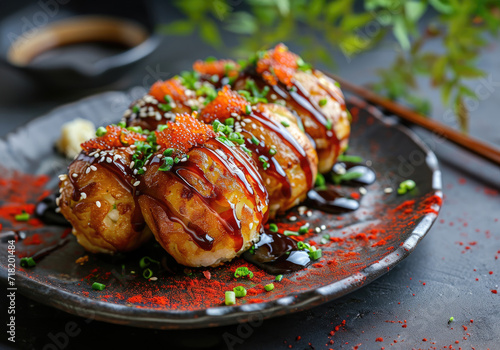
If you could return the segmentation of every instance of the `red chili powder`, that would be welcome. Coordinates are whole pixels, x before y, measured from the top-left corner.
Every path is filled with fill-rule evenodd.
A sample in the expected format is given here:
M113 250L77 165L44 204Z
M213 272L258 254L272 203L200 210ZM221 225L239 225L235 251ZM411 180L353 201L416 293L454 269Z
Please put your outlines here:
M497 290L491 290L491 293L496 294L497 294Z
M385 340L381 337L379 337L374 340L377 342L382 342Z

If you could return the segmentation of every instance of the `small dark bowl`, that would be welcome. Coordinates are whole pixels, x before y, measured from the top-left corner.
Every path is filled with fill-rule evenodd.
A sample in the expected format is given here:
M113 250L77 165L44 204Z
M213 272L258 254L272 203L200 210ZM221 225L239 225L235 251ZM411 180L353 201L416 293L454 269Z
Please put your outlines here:
M64 1L54 2L54 7L30 6L19 9L2 19L0 51L0 60L8 66L29 76L45 88L62 89L93 88L105 85L118 80L147 57L158 47L160 39L153 31L155 24L150 15L147 3L136 2L121 6L113 1L109 3L92 0L82 1L76 0L71 2Z

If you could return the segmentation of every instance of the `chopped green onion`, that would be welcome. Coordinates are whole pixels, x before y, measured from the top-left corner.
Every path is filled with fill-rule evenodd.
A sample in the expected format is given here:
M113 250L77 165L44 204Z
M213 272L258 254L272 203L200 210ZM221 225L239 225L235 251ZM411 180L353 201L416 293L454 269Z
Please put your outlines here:
M105 289L106 285L96 282L95 281L92 285L92 289L101 291Z
M166 95L165 94L164 99L167 103L171 104L173 101L172 97L170 95Z
M293 86L288 90L291 92L297 92L297 88L294 86Z
M347 155L343 154L338 157L338 161L343 162L361 163L363 162L363 158L359 156L355 156Z
M274 156L277 152L278 151L274 148L270 148L269 153L270 156Z
M452 317L454 316L450 317L448 323L450 323L454 321L454 317Z
M126 128L126 123L123 121L119 121L121 122L118 122L117 126L122 128Z
M269 226L269 230L272 232L277 232L278 230L278 226L276 224L272 223Z
M142 269L148 266L152 263L158 264L159 266L160 262L155 260L154 260L147 256L146 256L142 258L141 259L139 263L141 269L142 267Z
M319 106L322 107L327 104L327 100L328 99L324 98L320 100L319 101Z
M260 140L254 136L252 135L251 141L254 145L258 145L260 144Z
M274 289L274 285L275 284L271 283L265 286L264 287L267 292L269 292L273 290Z
M157 169L160 171L170 171L172 168L174 163L174 159L171 157L165 157L164 160L164 164ZM176 159L178 159L177 156Z
M173 148L170 148L166 149L163 153L164 156L171 156L174 152L175 150Z
M283 120L282 122L281 120L281 124L285 127L289 127L290 125L287 121Z
M270 167L269 163L266 161L267 162L263 162L262 165L263 169L266 170Z
M326 181L324 177L321 173L318 173L315 180L315 186L318 187L325 187L326 183Z
M232 289L234 290L235 296L239 298L244 297L247 295L247 290L242 286L238 286Z
M147 268L143 271L143 277L146 279L148 279L152 277L153 275L153 271L151 269Z
M309 230L309 225L306 224L306 225L301 226L299 229L299 234L304 234L308 232Z
M18 221L28 221L30 219L30 215L28 213L24 212L21 214L15 215L15 220Z
M205 60L205 62L207 62L208 63L217 61L217 58L216 58L212 56L208 56Z
M251 114L252 110L251 105L247 105L249 104L245 105L245 113L247 114Z
M281 275L278 275L275 277L275 281L280 282L282 281L283 277L283 275L279 274Z
M263 163L267 161L268 160L267 157L266 157L262 155L258 157L258 160Z
M96 132L96 136L99 137L103 136L107 133L107 129L104 127L102 126L98 128Z
M172 108L171 104L166 104L158 103L158 108L164 112L168 112L172 110Z
M140 107L138 105L134 105L132 108L132 112L134 113L138 113L140 111Z
M36 263L32 257L26 257L21 259L20 263L22 267L32 267L36 266Z
M352 180L357 179L363 176L363 174L359 172L345 172L347 173L341 175L337 174L334 174L332 177L332 181L336 184L340 184L341 182L348 181Z
M310 251L309 255L312 261L313 260L319 260L317 259L321 258L322 254L322 250L320 249L316 249L318 250Z
M236 302L235 296L236 298L236 296L234 291L226 291L225 294L225 305L229 306L230 305L234 305Z
M251 155L252 153L253 152L246 147L242 145L241 148L243 150L248 154Z
M329 119L327 119L327 122L325 126L327 130L332 130L333 124L332 126L332 121Z
M286 236L299 236L299 233L294 231L286 230L282 233Z
M224 122L225 124L229 126L233 126L234 124L234 118L227 118Z
M126 128L128 129L126 130L129 130L136 133L142 133L143 131L141 127L139 126L131 126Z
M238 278L240 277L244 277L248 276L248 278L253 278L254 274L246 267L239 267L235 270L234 277Z
M407 193L407 192L413 190L416 186L416 182L410 179L402 182L401 182L397 191L400 195Z
M168 125L166 124L162 125L158 125L157 129L160 133L161 132L168 128Z

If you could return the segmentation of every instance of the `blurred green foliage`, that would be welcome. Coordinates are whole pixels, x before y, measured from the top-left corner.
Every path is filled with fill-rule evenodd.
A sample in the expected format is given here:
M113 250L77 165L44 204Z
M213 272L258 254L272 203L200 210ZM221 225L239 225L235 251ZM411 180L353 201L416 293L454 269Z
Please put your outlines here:
M239 44L232 48L233 54L239 57L246 57L257 50L282 42L294 42L304 48L300 54L306 60L314 62L321 61L332 66L336 63L327 47L339 48L348 59L371 48L392 32L400 46L392 66L377 71L381 79L373 85L374 89L392 99L406 102L425 115L430 113L430 103L418 97L417 76L427 77L432 85L440 90L443 103L453 106L460 128L465 131L468 127L468 111L464 101L468 98L477 98L476 94L467 86L465 81L485 76L485 72L477 68L476 61L481 50L487 48L487 35L497 35L500 27L500 3L495 0L309 0L179 0L174 2L185 18L161 26L161 32L171 35L187 35L197 31L204 41L218 48L225 48L221 30L239 34ZM440 52L430 51L426 45L429 40L440 40ZM422 18L428 11L434 11L423 24Z

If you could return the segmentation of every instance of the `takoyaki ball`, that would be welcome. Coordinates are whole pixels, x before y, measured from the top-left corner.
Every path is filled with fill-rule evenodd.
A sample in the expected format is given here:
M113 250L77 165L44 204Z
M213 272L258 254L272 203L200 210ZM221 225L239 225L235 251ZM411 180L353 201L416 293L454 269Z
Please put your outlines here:
M161 152L155 155L141 179L139 202L144 217L159 243L180 264L193 267L216 266L232 259L246 250L259 238L268 211L267 193L253 162L239 146L232 146L223 139L217 138L211 127L199 122L189 115L178 115L175 123L168 123L168 128L156 133L157 141L161 148Z
M319 172L325 172L330 171L338 156L346 149L350 130L349 119L342 92L334 81L319 71L311 68L298 56L290 52L285 45L279 44L274 49L260 53L251 65L244 70L234 84L236 90L246 89L250 91L254 90L266 94L267 99L271 102L283 103L299 117L306 132L314 141L319 160Z
M134 152L129 146L138 140L144 140L144 136L113 126L108 126L106 135L86 142L82 144L83 150L69 166L67 175L60 175L60 195L58 202L61 213L73 225L73 233L76 237L79 244L90 252L111 254L134 250L151 237L151 232L146 225L139 207L138 203L134 197L136 189L134 185L136 181L130 168L131 157Z
M270 104L264 104L260 103L252 108L248 101L236 92L225 86L218 94L217 98L206 106L198 118L207 123L212 123L216 120L226 124L217 128L224 131L231 142L242 143L247 149L258 166L259 171L269 195L270 217L274 217L277 213L282 213L304 200L308 192L313 186L317 171L318 160L315 150L308 138L298 127L295 123L295 119L286 107Z
M229 84L236 79L239 73L240 67L235 61L225 59L219 60L209 58L203 61L201 60L196 61L193 65L193 70L200 75L199 76L200 81L207 81L214 85L214 87L219 88L227 84Z

